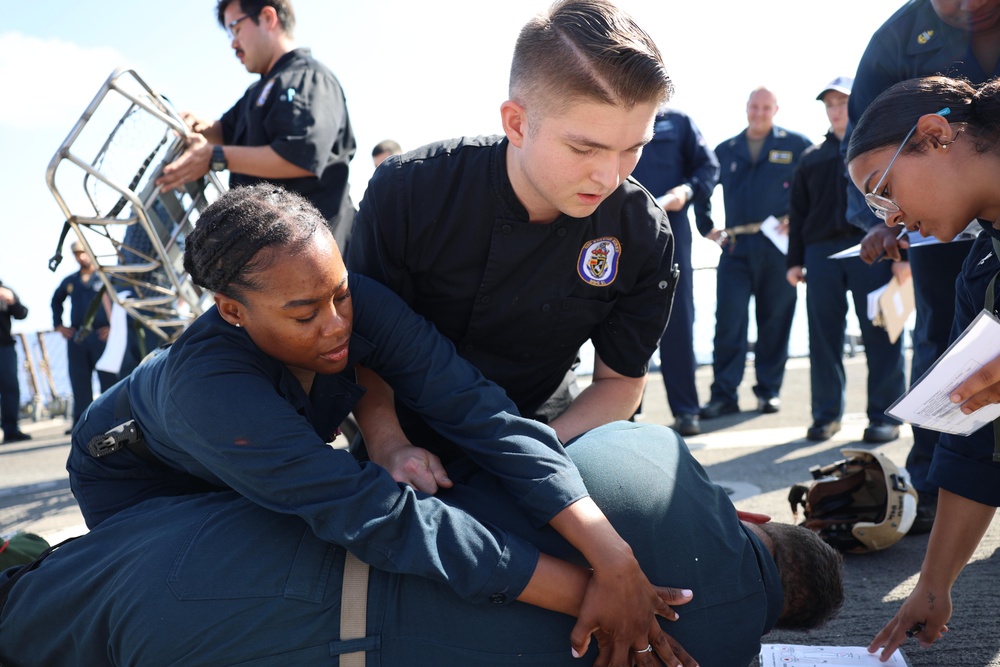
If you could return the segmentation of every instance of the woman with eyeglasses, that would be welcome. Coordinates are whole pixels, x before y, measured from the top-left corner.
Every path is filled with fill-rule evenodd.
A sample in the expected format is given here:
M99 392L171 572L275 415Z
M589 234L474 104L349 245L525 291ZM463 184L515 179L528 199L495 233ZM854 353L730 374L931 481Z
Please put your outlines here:
M949 243L975 219L982 230L973 246L956 283L956 303L952 339L962 332L982 310L996 311L997 303L986 303L988 289L1000 268L1000 78L975 87L965 81L943 77L929 77L901 82L887 89L869 106L853 131L847 156L850 179L864 194L870 209L890 226L900 226ZM929 479L940 487L938 509L917 585L895 616L873 639L869 651L881 649L884 662L909 637L916 636L922 645L929 646L946 632L952 609L951 589L961 570L970 559L1000 504L1000 463L993 463L994 429L984 428L967 437L942 434L934 453ZM988 403L1000 402L1000 357L955 389L950 398L968 414ZM878 249L864 248L862 259L874 261Z

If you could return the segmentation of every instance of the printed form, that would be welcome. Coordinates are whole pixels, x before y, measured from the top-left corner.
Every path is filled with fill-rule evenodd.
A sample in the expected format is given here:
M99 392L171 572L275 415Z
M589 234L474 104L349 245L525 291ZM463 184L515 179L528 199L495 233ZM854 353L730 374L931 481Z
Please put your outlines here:
M923 376L899 399L885 412L889 415L931 430L960 435L969 435L1000 417L1000 404L987 405L969 415L962 414L960 405L951 403L949 396L956 387L985 364L1000 355L1000 319L984 309L960 336Z
M869 654L866 648L858 647L808 646L800 645L771 644L762 646L760 657L761 667L860 667L870 666L895 667L909 667L901 650L897 649L886 663L880 662L879 654Z

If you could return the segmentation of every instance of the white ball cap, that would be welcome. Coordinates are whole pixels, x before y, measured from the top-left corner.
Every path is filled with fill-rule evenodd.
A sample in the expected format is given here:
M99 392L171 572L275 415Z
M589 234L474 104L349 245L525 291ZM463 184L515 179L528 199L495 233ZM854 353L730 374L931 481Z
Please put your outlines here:
M854 80L853 77L839 76L829 82L825 88L817 95L816 99L822 101L824 95L831 90L839 92L850 96Z

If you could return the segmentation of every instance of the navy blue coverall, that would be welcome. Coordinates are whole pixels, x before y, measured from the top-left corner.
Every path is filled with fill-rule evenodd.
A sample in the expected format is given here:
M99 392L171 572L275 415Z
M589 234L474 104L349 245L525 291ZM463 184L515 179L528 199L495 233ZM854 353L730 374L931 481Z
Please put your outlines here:
M98 360L104 352L106 341L101 341L96 332L100 328L109 326L108 314L103 304L98 306L93 319L90 333L79 341L79 333L92 302L97 296L103 284L95 272L86 280L78 270L64 279L54 292L51 303L53 318L53 327L57 328L63 325L64 302L68 296L70 300L70 326L76 333L73 338L67 340L68 369L73 395L73 420L74 426L93 400L93 374ZM106 391L118 380L115 374L103 371L97 371L101 393Z
M509 601L517 598L536 567L538 551L525 540L481 523L427 495L395 482L385 469L371 463L359 464L347 451L327 445L363 391L350 372L316 376L309 396L288 368L256 347L245 330L229 325L214 308L202 315L170 346L95 401L74 432L68 463L71 487L89 527L97 526L118 512L151 498L232 489L268 510L300 516L320 538L349 548L363 561L391 572L406 572L444 581L465 600ZM502 479L513 501L540 526L588 492L551 428L520 417L503 392L457 356L453 346L384 286L353 272L348 279L354 307L353 329L349 345L349 365L361 363L379 372L402 400L477 463ZM87 442L130 416L135 420L154 459L149 461L128 448L97 458L88 453ZM131 415L115 415L119 392L127 392Z
M890 17L874 34L859 64L849 102L850 124L842 145L849 143L851 127L860 119L863 112L880 93L895 83L913 78L938 74L969 79L974 86L1000 74L1000 63L990 72L985 72L971 50L967 33L945 23L937 16L929 0L911 0ZM955 281L971 248L970 241L917 247L908 251L915 291L916 314L910 380L920 378L947 348L954 314ZM914 442L905 463L915 488L922 493L936 494L937 487L927 477L939 433L914 426ZM848 186L848 220L865 230L883 223L869 211L860 192L852 185Z
M717 275L717 302L713 365L714 376L710 401L738 403L737 390L742 380L746 363L750 297L755 297L757 333L754 362L757 383L753 390L759 399L778 397L783 380L797 292L786 281L785 256L762 232L738 236L721 255ZM715 150L720 166L720 182L724 193L726 229L763 222L768 216L781 217L788 213L791 181L799 155L813 143L803 135L775 126L765 140L756 161L751 161L745 130L738 135L718 145Z
M5 440L14 438L19 435L18 420L20 405L20 395L18 365L15 341L11 333L12 319L24 320L28 314L28 309L20 301L15 292L13 305L0 301L0 422Z
M993 462L994 444L994 428L989 424L968 436L936 433L939 437L928 473L928 483L985 505L1000 507L1000 463ZM956 339L984 308L987 288L990 281L1000 270L1000 264L992 244L993 238L1000 238L1000 231L994 229L991 221L978 220L984 231L973 241L955 288L955 316L950 339ZM997 301L988 308L996 315Z
M189 667L331 665L344 653L364 649L368 666L438 667L443 665L580 667L595 662L597 641L583 659L573 658L567 645L574 618L518 602L507 605L467 603L442 583L418 576L370 570L365 637L341 641L339 632L344 547L320 540L300 518L269 511L230 492L155 499L114 516L80 539L60 548L14 586L10 600L0 615L0 661L9 666L185 665ZM779 574L768 548L739 520L724 490L710 482L681 439L666 427L615 422L582 435L567 449L603 512L632 547L641 566L655 584L690 587L695 597L681 608L679 620L660 622L703 667L746 666L760 651L760 638L773 627L785 602ZM441 501L523 536L551 554L578 562L581 556L548 526L537 531L531 518L515 505L499 480L465 460L448 468L456 487L441 492Z
M670 409L674 415L697 415L700 409L695 382L696 361L694 351L694 304L692 259L692 236L688 213L693 203L697 229L702 236L711 231L713 224L710 214L710 198L719 177L719 164L714 152L706 143L700 131L690 117L680 111L666 110L656 116L653 140L644 147L642 156L631 175L655 197L660 197L673 188L686 183L693 191L692 198L680 211L666 211L674 237L674 260L680 272L669 319L659 345L662 376Z

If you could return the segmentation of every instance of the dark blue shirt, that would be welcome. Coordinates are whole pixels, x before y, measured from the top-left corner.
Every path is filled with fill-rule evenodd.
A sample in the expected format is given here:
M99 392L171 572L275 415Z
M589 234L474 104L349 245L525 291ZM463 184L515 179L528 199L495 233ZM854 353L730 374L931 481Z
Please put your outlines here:
M803 135L775 126L765 138L756 162L751 160L745 131L718 145L715 150L720 166L720 181L724 194L726 228L761 222L769 216L781 217L788 213L790 188L794 171L801 153L813 144Z
M851 130L863 113L879 94L896 83L914 78L939 74L968 79L974 86L1000 74L1000 63L990 72L985 72L972 52L968 32L948 25L937 16L929 0L911 0L891 16L874 34L860 61L849 100L849 128L843 140L844 151L849 141ZM861 192L849 183L847 215L851 223L865 230L882 223L868 208Z
M538 551L525 541L487 526L427 495L395 482L385 470L373 463L358 464L348 452L326 444L363 391L344 373L332 376L317 375L309 396L287 367L258 349L244 330L227 324L214 308L196 320L174 344L96 400L75 430L68 467L73 489L89 527L147 498L231 488L269 510L301 516L320 538L347 547L362 560L387 571L412 573L446 582L463 597L477 602L496 594L509 601L518 596L534 570ZM354 328L350 341L349 364L361 363L382 375L402 402L420 414L445 437L459 445L472 461L502 479L514 502L540 525L586 493L582 481L550 428L520 417L502 391L456 355L454 347L382 285L352 273L349 280L354 306ZM132 414L157 462L147 462L126 448L99 459L87 454L86 443L115 424L114 405L120 391L128 391Z
M994 441L994 428L988 425L968 436L942 434L934 451L929 477L932 483L953 493L986 505L1000 507L1000 463L993 463ZM1000 238L1000 231L994 229L992 223L979 220L984 230L973 243L956 283L955 315L950 340L954 341L984 308L987 288L990 281L1000 270L1000 264L992 244L993 238ZM995 313L996 304L992 308Z
M70 322L68 326L72 328L78 328L82 326L88 309L103 285L96 273L92 273L89 279L84 279L78 270L64 279L54 292L51 303L53 318L53 327L57 328L64 325L63 319L64 305L67 295L70 299ZM108 314L102 304L95 312L92 329L109 326Z
M700 131L690 117L680 111L666 110L656 116L652 141L643 148L642 155L631 175L657 199L671 189L683 184L690 186L693 192L692 198L681 211L667 211L672 228L682 224L688 224L688 205L693 203L697 228L703 236L713 228L711 216L710 198L719 178L719 164L715 154L707 145Z

